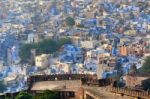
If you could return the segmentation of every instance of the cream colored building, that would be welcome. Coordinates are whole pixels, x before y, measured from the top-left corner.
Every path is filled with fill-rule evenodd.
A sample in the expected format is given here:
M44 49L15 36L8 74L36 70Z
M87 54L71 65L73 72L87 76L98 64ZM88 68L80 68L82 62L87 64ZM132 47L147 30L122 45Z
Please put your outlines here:
M98 54L98 58L103 58L112 56L109 54L111 53L106 52L104 53L100 53Z
M104 71L103 66L102 64L99 64L97 68L96 75L97 73L97 79L102 79L103 77L103 75L102 75Z
M76 44L74 45L79 46L79 42L81 38L78 36L73 36L72 40L73 44Z
M70 73L71 71L71 65L72 63L67 62L69 63L64 62L60 62L58 65L59 68L65 72L63 73Z
M4 81L5 85L10 85L18 83L17 82L17 75L13 74L11 75L7 76L9 77L4 78Z
M42 68L46 68L49 64L49 55L45 54L41 54L43 55L37 56L35 58L35 65L38 67Z
M124 32L124 34L129 35L136 35L136 32L133 28L132 30L128 30Z
M88 48L89 49L94 48L95 44L95 42L93 41L81 41L80 44L81 42L81 47L84 48Z
M150 24L148 24L148 30L150 30Z

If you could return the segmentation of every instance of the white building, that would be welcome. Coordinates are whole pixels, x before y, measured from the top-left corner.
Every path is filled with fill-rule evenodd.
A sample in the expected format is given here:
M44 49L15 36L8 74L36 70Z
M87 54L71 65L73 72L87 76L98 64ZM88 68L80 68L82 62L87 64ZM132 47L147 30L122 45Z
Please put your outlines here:
M73 63L67 62L60 62L58 65L58 66L62 72L63 71L65 73L70 73L71 71L71 64Z
M82 41L81 42L80 41L81 45L82 48L86 48L90 49L94 48L95 44L94 41Z
M30 33L32 34L28 34L28 38L27 43L35 43L39 42L39 38L38 34L36 34Z
M17 75L14 74L9 76L5 78L4 77L4 82L6 85L10 85L18 83L17 82Z
M46 68L49 64L49 55L45 54L41 54L43 55L37 56L35 58L35 65L40 68Z

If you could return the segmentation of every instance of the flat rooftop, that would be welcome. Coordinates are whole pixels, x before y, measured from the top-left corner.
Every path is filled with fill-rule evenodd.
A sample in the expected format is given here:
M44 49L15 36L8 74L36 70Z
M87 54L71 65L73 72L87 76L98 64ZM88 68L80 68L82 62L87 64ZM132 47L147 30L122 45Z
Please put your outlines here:
M31 89L33 91L40 91L48 89L49 90L65 91L77 91L81 86L81 81L79 80L64 80L62 81L42 81L34 83Z
M83 86L84 89L97 97L101 99L136 99L134 97L126 96L124 95L123 97L119 94L112 93L108 91L107 91L106 87L95 87Z

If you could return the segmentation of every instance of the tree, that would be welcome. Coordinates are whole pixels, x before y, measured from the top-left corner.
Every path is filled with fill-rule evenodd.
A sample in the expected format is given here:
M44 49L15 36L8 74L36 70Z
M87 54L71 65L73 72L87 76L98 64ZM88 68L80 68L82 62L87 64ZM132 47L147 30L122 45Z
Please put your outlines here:
M66 24L70 27L74 26L75 25L75 21L74 18L70 17L67 17L65 21L66 21Z
M133 74L137 73L137 68L135 64L133 64L130 69L130 73Z
M32 95L29 94L25 92L21 92L14 98L17 99L33 99Z
M147 79L142 81L142 86L145 91L150 91L150 78Z
M6 97L3 99L12 99L10 97Z
M39 43L27 44L22 45L20 49L20 53L19 54L23 62L24 61L28 61L29 58L30 60L31 50L32 49L34 49L38 52L35 54L52 54L56 52L60 49L62 45L67 44L71 44L71 42L70 38L62 38L56 41L52 39L47 39L40 42Z
M120 19L119 21L119 25L120 23L121 25L125 23L125 20L124 19Z
M20 49L20 53L19 54L22 60L25 60L30 58L30 50L32 49L32 45L28 44L24 44L26 45L22 45Z
M115 78L114 85L112 86L117 87L122 87L123 83L122 85L122 81L121 83L120 80L121 76L123 76L123 70L120 59L119 59L116 64L115 68L113 69L117 70L117 76Z
M119 61L116 63L115 70L117 70L117 74L119 75L117 75L119 79L120 79L120 78L123 74L121 62Z
M135 16L133 12L130 12L130 18L133 19L135 18Z
M58 96L59 95L55 92L49 90L45 90L41 95L36 97L35 99L59 99Z
M150 56L149 56L145 58L145 61L143 65L140 70L142 73L150 73Z
M25 92L21 92L14 98L17 99L59 99L58 93L56 92L55 92L48 90L44 90L42 94L34 96L31 95ZM9 99L9 98L8 97L8 99Z

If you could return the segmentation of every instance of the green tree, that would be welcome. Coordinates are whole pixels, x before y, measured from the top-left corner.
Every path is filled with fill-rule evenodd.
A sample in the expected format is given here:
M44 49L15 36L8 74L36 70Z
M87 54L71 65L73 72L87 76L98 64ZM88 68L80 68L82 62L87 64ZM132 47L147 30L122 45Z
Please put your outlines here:
M119 25L120 23L121 25L125 23L125 20L124 19L120 19L119 21Z
M133 74L137 73L137 68L135 64L133 64L130 69L130 73Z
M71 27L75 25L75 21L74 18L70 17L67 17L65 21L68 26Z
M123 74L123 69L121 64L122 63L118 61L116 64L115 69L116 71L117 69L117 74L119 75L117 75L119 79L120 79L120 78Z
M20 49L20 53L19 53L22 60L25 60L29 58L30 56L30 51L32 47L32 45L28 44L24 44L26 45L22 45Z
M25 92L21 92L14 98L17 99L33 99L32 95L29 94Z
M24 61L28 61L29 58L30 60L31 51L30 53L31 49L35 49L37 52L37 54L51 54L56 52L60 49L62 45L67 44L71 44L71 42L70 38L62 38L60 39L57 41L56 41L52 39L46 39L38 43L29 44L25 44L21 46L20 50L20 54L19 54L23 62Z
M45 90L40 96L36 96L35 99L59 99L58 96L59 95L55 92L49 90Z
M125 83L121 81L118 80L117 83L117 87L119 87L120 88L125 86Z
M143 65L140 70L142 73L150 73L150 56L149 56L145 58L145 61Z
M6 97L3 99L12 99L10 97Z
M150 93L150 78L147 79L142 81L142 83L141 83L143 88L145 91L149 91Z
M62 38L57 42L57 46L59 49L62 45L67 44L71 44L72 43L70 39L71 38Z
M135 16L133 12L130 12L130 18L133 19L135 18Z

